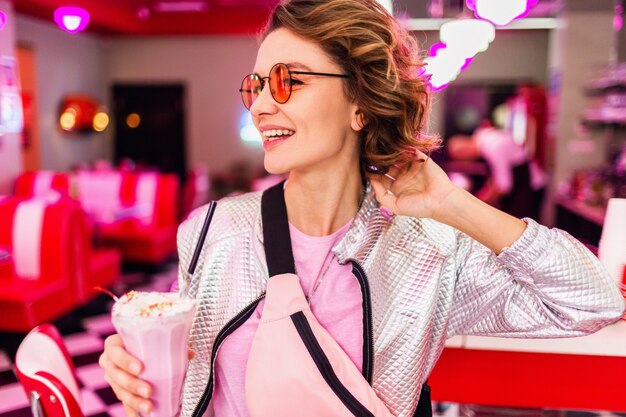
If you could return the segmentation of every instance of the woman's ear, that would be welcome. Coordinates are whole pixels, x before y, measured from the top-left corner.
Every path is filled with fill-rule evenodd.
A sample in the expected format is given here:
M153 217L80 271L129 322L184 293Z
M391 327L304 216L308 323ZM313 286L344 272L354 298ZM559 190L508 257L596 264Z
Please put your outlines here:
M355 131L361 131L367 124L367 120L366 120L364 115L358 107L354 106L354 108L351 117L351 128Z

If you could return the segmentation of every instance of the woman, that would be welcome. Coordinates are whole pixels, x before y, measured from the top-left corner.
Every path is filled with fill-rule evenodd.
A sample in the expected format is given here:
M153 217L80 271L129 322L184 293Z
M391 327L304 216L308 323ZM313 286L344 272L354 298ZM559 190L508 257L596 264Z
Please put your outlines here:
M487 119L471 136L459 135L454 135L448 139L446 146L448 155L451 159L470 161L482 158L486 161L489 171L489 176L484 185L475 195L484 202L497 207L503 211L517 217L530 217L534 219L539 218L542 203L547 179L545 174L534 160L529 159L525 148L516 142L509 132L495 127Z
M520 337L566 337L591 333L620 317L625 305L615 286L593 255L566 233L546 228L529 219L521 220L494 209L452 184L444 172L426 155L439 144L424 133L429 98L426 79L422 78L414 41L375 0L292 0L278 6L272 14L253 71L242 83L242 96L264 140L266 170L274 174L289 173L284 191L296 268L313 313L368 380L394 416L412 416L418 404L421 390L448 337L461 333ZM263 306L262 295L267 279L260 214L259 192L222 200L218 205L190 291L200 300L191 340L193 352L184 389L182 415L247 416L243 390L247 357ZM142 364L126 353L118 336L109 337L101 362L107 379L131 416L150 409L150 386L138 378ZM206 210L202 210L181 226L178 239L181 271L188 265Z

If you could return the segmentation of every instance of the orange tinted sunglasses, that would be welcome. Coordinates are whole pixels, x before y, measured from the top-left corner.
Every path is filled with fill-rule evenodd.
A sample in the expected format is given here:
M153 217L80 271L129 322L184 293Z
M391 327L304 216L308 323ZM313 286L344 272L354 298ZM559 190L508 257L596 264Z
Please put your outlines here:
M351 78L349 75L314 72L298 71L292 71L287 64L277 63L271 69L268 77L261 77L255 73L247 75L243 79L240 90L241 96L245 107L249 110L264 88L266 78L269 82L270 92L274 100L281 104L286 103L290 98L292 91L292 87L296 81L292 77L293 74L297 74L347 78Z

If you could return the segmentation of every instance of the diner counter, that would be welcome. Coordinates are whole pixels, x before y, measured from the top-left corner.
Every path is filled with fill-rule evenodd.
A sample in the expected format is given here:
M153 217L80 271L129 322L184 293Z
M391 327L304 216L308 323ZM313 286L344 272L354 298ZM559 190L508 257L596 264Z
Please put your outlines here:
M483 405L535 408L626 411L626 329L626 321L621 320L593 334L581 337L554 339L522 339L472 336L455 337L450 339L429 378L433 400Z

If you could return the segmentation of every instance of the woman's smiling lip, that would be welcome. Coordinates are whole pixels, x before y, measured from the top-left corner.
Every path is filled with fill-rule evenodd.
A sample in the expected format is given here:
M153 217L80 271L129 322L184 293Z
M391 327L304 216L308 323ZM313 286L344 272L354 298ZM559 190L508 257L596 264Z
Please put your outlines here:
M284 126L274 125L264 125L258 127L261 134L263 141L263 146L265 150L272 148L290 138L295 132L295 130L288 128ZM270 132L270 136L265 132ZM271 135L272 130L274 134Z
M284 142L290 138L292 136L287 136L285 137L280 139L268 140L263 139L263 146L265 150L268 150Z
M293 131L295 130L287 127L276 125L262 125L264 126L259 126L258 130L263 134L265 131L272 130L286 130Z

